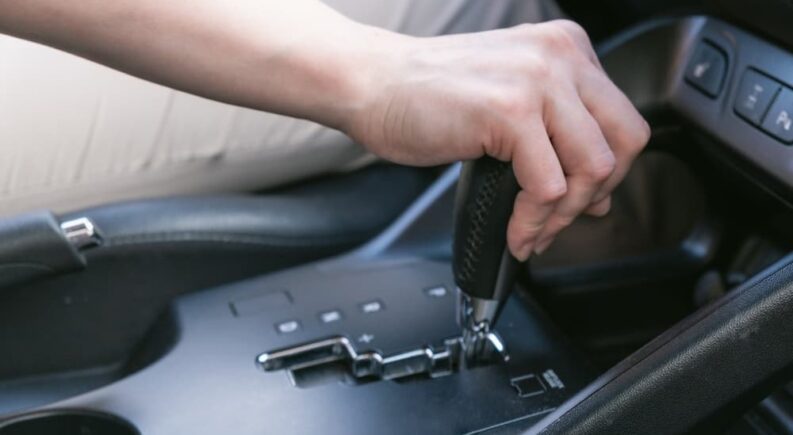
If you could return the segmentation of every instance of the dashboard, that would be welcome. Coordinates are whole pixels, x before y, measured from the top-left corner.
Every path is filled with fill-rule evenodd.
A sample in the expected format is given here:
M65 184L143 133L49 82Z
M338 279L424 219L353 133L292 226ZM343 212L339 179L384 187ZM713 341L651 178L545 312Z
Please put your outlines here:
M784 49L716 18L698 16L683 19L660 21L636 30L636 34L628 35L629 41L615 41L611 43L622 48L609 54L607 42L604 65L614 80L644 112L659 107L670 108L691 124L752 164L764 174L780 182L787 191L793 188L793 55Z

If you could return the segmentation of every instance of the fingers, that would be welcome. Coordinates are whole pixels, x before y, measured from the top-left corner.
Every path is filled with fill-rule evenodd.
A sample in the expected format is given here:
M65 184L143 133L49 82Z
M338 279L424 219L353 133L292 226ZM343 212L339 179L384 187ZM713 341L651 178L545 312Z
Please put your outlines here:
M540 253L545 250L560 231L571 224L577 216L586 211L592 204L595 195L613 172L615 167L615 157L598 124L581 102L577 94L571 90L570 95L557 97L549 105L546 122L553 144L567 179L567 193L558 203L555 209L545 224L535 246L535 252Z
M518 260L525 261L533 250L538 236L542 231L546 221L553 211L557 202L564 196L567 190L567 185L561 165L544 127L538 118L530 127L520 129L517 135L519 141L515 146L512 157L514 171L517 180L522 189L516 197L514 208L507 229L507 240L510 251Z
M624 178L636 157L646 145L651 135L650 127L628 99L605 75L599 72L593 72L580 83L579 93L584 104L597 122L616 158L615 170L595 195L594 201L599 202L609 196L613 190Z
M560 72L551 76L539 74L545 82L541 126L520 132L512 157L516 175L522 190L517 197L508 229L508 243L511 251L519 260L525 260L531 252L541 253L551 244L558 233L573 222L576 217L583 213L595 216L604 216L611 207L611 192L623 179L633 161L649 140L650 131L648 125L626 97L607 77L584 30L573 22L555 21L537 31L547 51L557 54L561 61Z
M594 217L602 217L606 215L610 211L611 207L611 196L607 196L607 197L595 203L590 205L585 212L587 214Z

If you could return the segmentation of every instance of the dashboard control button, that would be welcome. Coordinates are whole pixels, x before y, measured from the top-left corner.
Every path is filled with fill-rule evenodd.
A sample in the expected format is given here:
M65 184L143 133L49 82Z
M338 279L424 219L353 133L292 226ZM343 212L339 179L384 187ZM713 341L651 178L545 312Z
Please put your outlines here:
M253 296L237 300L231 301L229 305L232 313L235 317L254 315L268 311L281 309L292 304L292 300L290 296L287 292L282 291L266 294Z
M360 308L361 312L367 314L379 312L383 310L384 306L382 302L378 300L375 300L366 302L360 304Z
M431 298L442 298L446 296L448 292L445 286L436 286L434 287L426 288L424 291L427 296Z
M771 108L766 115L762 125L762 129L785 143L793 143L793 90L784 87L772 104Z
M342 320L343 316L340 310L336 309L332 309L334 310L330 310L324 311L319 313L319 318L322 323L326 324L336 322Z
M288 320L276 324L275 327L278 333L283 334L292 333L300 330L301 326L300 322L296 320Z
M727 59L725 54L720 50L708 42L701 42L697 48L686 70L686 80L695 87L704 93L711 97L717 97L722 88L727 68Z
M753 70L747 70L744 74L743 78L739 87L734 107L737 113L754 124L759 126L773 99L781 88L780 84L769 78Z
M510 383L517 391L519 397L523 398L535 396L546 392L545 386L542 383L534 374L530 374L511 379Z

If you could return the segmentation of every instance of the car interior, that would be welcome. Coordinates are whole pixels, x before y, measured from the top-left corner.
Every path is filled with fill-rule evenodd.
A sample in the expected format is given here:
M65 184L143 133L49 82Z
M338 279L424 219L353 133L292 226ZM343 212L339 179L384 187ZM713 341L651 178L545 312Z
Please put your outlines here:
M476 214L484 208L497 214L503 187L485 161L430 168L403 167L385 162L263 191L125 201L59 215L43 211L0 219L0 435L47 434L403 434L574 434L793 434L793 165L793 2L789 0L605 1L562 0L562 9L589 31L605 70L652 125L652 140L614 196L612 211L604 218L583 217L562 233L549 251L508 272L503 310L472 363L461 332L459 295L475 263L501 274L503 241L489 235L495 224Z

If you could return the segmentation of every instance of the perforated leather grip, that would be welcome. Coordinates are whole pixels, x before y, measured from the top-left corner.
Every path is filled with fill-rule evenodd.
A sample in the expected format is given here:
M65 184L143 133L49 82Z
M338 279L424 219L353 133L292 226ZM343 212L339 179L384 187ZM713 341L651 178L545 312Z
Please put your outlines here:
M507 226L519 188L510 162L504 162L488 157L464 163L458 184L455 208L454 256L453 267L457 286L469 296L484 299L504 299L511 289L518 263L516 259L508 253L506 238Z

